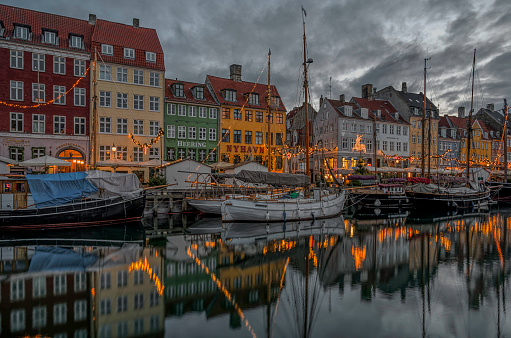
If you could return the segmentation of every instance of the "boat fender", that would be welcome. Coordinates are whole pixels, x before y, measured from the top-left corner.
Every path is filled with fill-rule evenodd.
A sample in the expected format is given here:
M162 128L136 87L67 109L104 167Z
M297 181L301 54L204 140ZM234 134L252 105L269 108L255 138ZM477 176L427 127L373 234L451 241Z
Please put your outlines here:
M270 218L269 212L267 210L266 215L266 220L269 220Z
M377 207L381 206L381 201L378 199L376 199L374 203L375 206Z
M315 214L313 213L311 213L312 219L314 223L315 220Z
M402 200L399 200L398 203L400 207L402 204Z
M286 211L283 211L283 219L285 223L286 220Z
M323 208L322 206L322 211L323 215L326 215L325 210L324 206Z

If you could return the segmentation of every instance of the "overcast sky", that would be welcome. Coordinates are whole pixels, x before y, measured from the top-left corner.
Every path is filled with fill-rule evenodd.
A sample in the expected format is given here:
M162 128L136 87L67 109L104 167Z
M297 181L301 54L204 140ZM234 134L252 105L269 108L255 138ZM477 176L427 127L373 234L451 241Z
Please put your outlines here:
M307 10L306 25L308 57L315 59L309 68L312 102L317 108L320 95L329 97L331 76L331 96L338 99L341 93L348 98L361 96L361 84L372 83L378 90L391 85L400 90L402 82L407 82L409 92L423 92L424 59L430 56L427 86L428 97L440 107L441 114L454 114L459 105L470 107L470 77L474 48L476 48L475 109L493 102L496 108L502 108L504 97L511 99L511 15L511 0L426 0L420 1L396 0L302 1L284 0L262 1L224 0L220 1L202 0L173 1L157 0L89 0L85 1L65 0L2 0L4 4L69 16L87 20L89 12L101 19L131 24L133 16L139 18L141 26L157 29L165 55L166 77L195 82L204 82L206 75L229 77L229 64L242 64L242 79L246 81L267 83L266 64L268 49L272 48L271 70L272 83L276 85L288 110L301 104L303 97L300 89L303 80L301 73L303 34L301 4Z

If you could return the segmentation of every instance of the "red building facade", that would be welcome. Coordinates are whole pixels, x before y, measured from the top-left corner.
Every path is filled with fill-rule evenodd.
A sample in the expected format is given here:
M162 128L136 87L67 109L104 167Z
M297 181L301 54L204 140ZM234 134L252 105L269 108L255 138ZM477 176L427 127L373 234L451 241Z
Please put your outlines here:
M0 70L0 155L21 161L45 155L49 155L68 160L72 163L71 171L83 170L88 160L89 152L90 77L89 71L91 38L94 26L87 21L2 5L0 5L0 59L3 65Z

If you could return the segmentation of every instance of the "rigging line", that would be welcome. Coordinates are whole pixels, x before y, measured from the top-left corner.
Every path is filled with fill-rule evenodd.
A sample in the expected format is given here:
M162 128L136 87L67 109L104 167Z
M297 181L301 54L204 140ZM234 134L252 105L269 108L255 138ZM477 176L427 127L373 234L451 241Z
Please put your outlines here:
M134 114L130 105L129 104L129 100L127 99L122 99L126 104L134 120L138 120ZM123 94L122 93L117 84L117 81L112 77L111 70L107 72L111 75L110 76L111 80L114 84L117 89L119 94ZM108 70L107 66L103 59L102 58L101 54L96 52L98 56L99 54L100 59L106 70ZM135 135L138 136L145 136L149 142L150 141L151 141L149 137L146 135ZM163 79L163 84L165 80L166 79ZM112 97L111 100L112 102Z

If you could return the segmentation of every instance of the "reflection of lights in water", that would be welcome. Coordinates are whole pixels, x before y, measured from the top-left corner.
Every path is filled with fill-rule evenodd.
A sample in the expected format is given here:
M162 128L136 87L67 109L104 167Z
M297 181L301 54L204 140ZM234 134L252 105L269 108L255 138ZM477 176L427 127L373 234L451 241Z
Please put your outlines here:
M366 247L365 244L363 248L359 248L354 246L352 248L352 254L354 258L355 262L355 266L357 271L362 268L362 263L365 259L366 253Z
M164 287L159 278L154 272L153 274L153 270L149 265L147 261L147 257L144 257L144 261L140 260L136 262L131 263L130 267L129 268L129 273L133 270L143 271L149 274L150 278L153 280L158 293L161 297L163 295Z
M312 234L309 238L309 250L308 259L311 260L312 258L314 266L317 268L318 266L318 262L317 257L314 251L313 252L314 244L314 240Z
M195 248L197 251L197 244L193 244L188 246L186 251L188 256L193 259L198 266L202 268L205 273L209 275L213 281L217 284L217 286L223 293L225 297L234 307L234 308L245 325L250 332L252 337L256 337L256 335L248 321L243 313L240 308L235 301L234 298L217 277L214 273L212 273L209 269L197 256L192 253L191 248Z
M277 299L274 315L274 320L275 320L277 313L280 300L280 296L283 285L283 282L285 277L286 271L289 261L289 257L288 257L285 264L282 275L279 287L279 293Z

